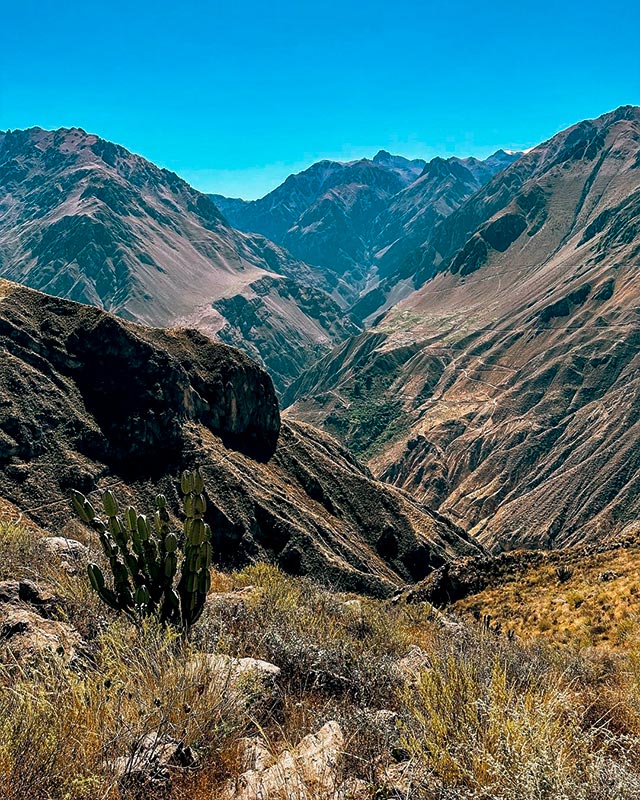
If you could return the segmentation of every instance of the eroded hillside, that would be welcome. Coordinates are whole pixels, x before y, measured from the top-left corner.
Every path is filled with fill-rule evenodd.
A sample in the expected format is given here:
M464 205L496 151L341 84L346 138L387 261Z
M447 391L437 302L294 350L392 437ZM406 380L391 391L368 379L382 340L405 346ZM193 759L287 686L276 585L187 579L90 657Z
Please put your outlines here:
M70 489L88 492L114 484L126 496L148 504L161 488L178 508L176 477L184 465L200 464L207 483L216 562L228 566L259 558L274 561L291 573L313 575L340 585L384 594L403 582L419 579L452 556L480 550L462 530L402 492L379 482L333 439L301 423L281 424L272 380L260 367L238 351L212 342L195 330L162 330L133 325L93 308L53 298L3 281L0 308L0 342L4 353L0 370L0 494L37 522L62 529L68 519Z
M490 181L482 190L436 226L428 243L413 255L413 262L432 280L392 310L370 331L345 343L299 379L285 399L292 404L287 416L322 424L367 457L374 473L439 508L495 548L565 545L614 533L639 515L640 447L640 318L640 109L627 106L595 120L578 124L531 151Z
M520 156L500 151L486 159L435 158L428 163L419 159L410 160L381 150L374 158L348 162L322 161L299 173L288 177L286 181L264 197L254 201L212 196L227 218L241 230L260 233L287 248L293 255L321 269L338 303L351 307L357 319L364 320L409 294L416 286L406 263L407 255L422 244L435 224L456 209L494 175Z

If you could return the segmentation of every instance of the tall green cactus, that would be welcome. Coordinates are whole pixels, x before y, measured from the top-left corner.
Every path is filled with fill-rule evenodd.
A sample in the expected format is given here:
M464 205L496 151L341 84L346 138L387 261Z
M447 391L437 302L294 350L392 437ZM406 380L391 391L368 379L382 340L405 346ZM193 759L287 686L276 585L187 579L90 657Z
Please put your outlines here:
M151 519L129 506L122 514L116 499L110 491L104 493L102 500L106 521L98 517L95 509L82 493L74 491L72 495L73 507L80 518L96 530L112 573L112 586L107 585L104 574L97 564L88 564L88 574L91 585L106 604L136 620L146 616L156 616L162 623L171 625L186 633L201 615L210 585L211 545L211 528L204 520L206 502L202 477L198 469L183 472L181 482L185 518L183 535L178 536L169 529L169 518L164 495L156 496L156 511Z

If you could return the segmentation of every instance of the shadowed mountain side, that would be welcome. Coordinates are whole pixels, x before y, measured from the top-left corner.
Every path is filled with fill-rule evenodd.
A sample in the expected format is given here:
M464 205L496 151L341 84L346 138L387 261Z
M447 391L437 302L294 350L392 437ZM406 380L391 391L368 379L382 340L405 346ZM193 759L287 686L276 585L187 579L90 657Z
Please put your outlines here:
M345 306L352 305L366 282L370 264L373 221L391 198L419 174L424 162L415 163L398 157L379 160L362 160L346 163L327 161L318 162L302 172L288 177L285 182L261 199L249 202L216 195L211 196L232 224L242 230L268 236L297 257L320 268L336 299Z
M200 463L207 485L216 561L222 565L238 565L254 558L270 559L291 573L307 573L349 589L388 595L396 586L421 578L452 557L482 551L461 529L398 490L377 482L351 455L327 435L295 422L281 427L276 397L269 375L239 351L211 341L197 331L153 329L127 323L94 308L56 299L2 280L0 284L0 344L4 354L0 368L0 494L41 525L63 532L70 519L69 494L73 487L86 493L112 485L122 497L149 508L158 489L166 493L174 511L179 503L176 478L182 468Z
M376 237L375 258L377 285L361 295L352 312L359 318L370 322L384 310L403 299L424 282L424 275L416 267L414 252L429 238L437 225L455 211L496 174L517 160L522 154L499 151L483 161L474 158L460 159L454 157L447 159L436 157L426 164L419 178L393 197L386 208L375 221Z

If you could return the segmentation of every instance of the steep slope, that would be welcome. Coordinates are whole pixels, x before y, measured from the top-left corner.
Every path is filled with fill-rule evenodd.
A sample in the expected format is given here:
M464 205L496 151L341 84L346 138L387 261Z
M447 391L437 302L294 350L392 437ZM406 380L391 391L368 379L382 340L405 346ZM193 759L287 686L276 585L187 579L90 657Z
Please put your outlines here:
M213 342L193 329L160 330L127 323L94 308L50 297L6 281L0 281L0 397L0 495L41 525L62 532L70 516L69 493L73 487L87 493L113 484L121 495L148 506L159 487L177 509L176 477L184 466L200 464L207 483L216 560L221 565L241 564L255 558L272 560L291 573L308 573L343 587L385 594L400 584L424 577L430 570L454 556L482 550L457 527L399 490L381 484L329 436L299 423L281 425L277 401L269 375L239 351Z
M368 457L375 473L444 511L496 549L520 546L561 546L606 536L640 515L640 262L640 108L624 107L601 117L575 125L522 157L436 226L429 242L412 259L431 280L383 318L371 331L345 343L299 380L284 400L295 403L288 416L323 424Z
M284 235L282 243L291 253L312 263L330 270L341 276L348 274L348 284L359 289L367 278L372 238L372 222L385 207L388 201L406 185L405 173L397 171L383 162L363 160L346 166L324 184L321 196L303 212Z
M435 159L428 164L420 159L410 160L381 150L374 158L345 163L322 161L291 177L263 198L251 202L211 195L221 210L236 228L265 235L287 248L297 258L320 267L335 292L334 296L343 306L353 305L355 315L364 318L379 309L380 288L370 288L386 278L383 303L401 280L406 284L395 292L405 297L415 286L396 270L411 250L421 245L433 225L456 208L493 175L517 157L500 151L484 161L473 159ZM367 297L358 303L361 293Z
M366 159L350 162L320 161L300 173L289 176L284 183L261 199L248 202L212 194L213 199L232 224L242 230L267 236L288 249L295 257L322 268L327 280L334 289L336 299L345 306L352 304L365 283L371 258L371 242L372 222L384 208L387 201L419 175L424 165L422 160L413 161L381 151L372 160Z
M258 200L248 201L216 194L211 195L223 214L240 230L259 233L276 242L281 242L288 231L305 212L324 195L329 188L352 184L353 179L368 169L368 178L382 180L385 173L393 175L401 185L407 185L417 178L426 164L420 159L410 160L381 151L372 159L363 159L351 162L342 162L323 160L298 173L291 175L279 186Z
M483 621L485 626L495 631L513 631L518 638L543 638L578 647L592 647L604 644L621 650L633 642L628 625L638 598L635 584L640 566L640 548L638 540L640 525L636 523L628 526L617 536L603 543L594 543L549 551L520 550L490 558L476 557L466 558L454 564L446 565L430 574L424 581L411 587L404 596L408 601L452 604L454 612Z
M406 297L425 281L425 272L418 257L440 223L462 205L493 177L519 158L522 153L507 153L501 150L484 160L472 158L460 159L454 157L449 159L435 158L426 165L418 179L396 195L376 221L376 284L360 297L353 309L354 314L361 319L370 322L382 312Z
M0 134L0 275L58 296L96 305L128 319L155 325L190 323L225 340L239 343L270 367L281 389L304 364L356 329L323 290L323 277L262 237L245 235L229 227L213 202L177 177L116 145L77 129L46 131L36 128ZM240 331L235 307L237 303L249 305L255 317L252 329ZM294 358L281 358L284 341L295 347Z

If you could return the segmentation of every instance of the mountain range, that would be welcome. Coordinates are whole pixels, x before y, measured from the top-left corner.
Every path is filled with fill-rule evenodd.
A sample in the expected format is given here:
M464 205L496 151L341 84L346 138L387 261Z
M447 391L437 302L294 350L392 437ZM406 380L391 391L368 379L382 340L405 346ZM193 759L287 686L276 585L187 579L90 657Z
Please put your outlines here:
M268 367L280 389L306 364L358 329L323 289L323 275L260 236L244 234L230 227L209 197L195 190L179 177L114 144L76 128L53 131L37 129L0 133L0 276L61 297L92 304L130 320L158 326L192 324L227 343L238 344Z
M285 248L297 258L322 269L338 303L351 308L357 318L370 315L372 297L378 297L374 289L365 305L358 304L360 297L401 265L408 250L422 243L433 224L453 211L496 173L519 157L518 153L507 153L501 150L486 159L436 158L429 162L418 159L410 160L381 150L373 158L347 162L322 161L291 177L260 200L248 201L211 195L229 221L240 230L262 234Z
M82 409L56 431L52 453L65 453L96 484L123 468L105 443L133 426L151 436L157 421L123 403L117 425L101 420L79 381L91 348L100 365L116 359L126 387L136 381L126 361L171 365L167 400L181 432L166 469L188 460L182 444L205 451L210 470L222 458L230 469L220 472L219 523L233 540L235 515L244 556L266 552L292 569L327 570L337 552L340 565L331 575L383 592L396 582L418 579L439 560L431 555L410 556L425 536L442 560L461 554L527 547L560 547L614 535L640 514L640 355L640 109L627 106L567 129L524 154L500 151L486 159L411 159L381 151L373 158L344 163L325 160L290 178L259 201L246 201L199 193L178 176L78 128L0 132L0 277L64 299L55 303L6 282L1 306L6 351L20 344L16 370L36 369L32 381L18 386L7 372L7 405L0 416L4 453L5 495L21 506L21 472L38 454L19 448L57 408ZM253 392L268 393L274 426L258 426L254 438L271 444L267 455L244 451L223 428L228 415L260 419ZM15 396L42 382L42 375L52 382L51 409L42 397L24 408ZM232 350L214 351L208 337L239 348L268 370L284 411L280 427L277 398L265 373ZM228 398L218 370L236 357L244 377ZM142 395L161 418L152 398L163 385L160 371L143 379ZM43 488L58 475L47 460ZM148 474L124 481L133 493ZM182 390L195 399L184 406L176 400ZM99 307L83 312L69 300ZM59 498L65 487L51 483L51 492ZM150 332L139 324L173 330ZM286 486L297 487L285 504ZM369 578L367 560L377 559Z
M640 278L640 108L624 107L595 120L579 123L539 146L496 175L461 206L434 226L427 240L408 256L420 288L381 317L370 329L344 343L296 381L285 396L289 416L322 425L364 456L378 476L412 491L493 548L564 546L616 532L640 514Z

